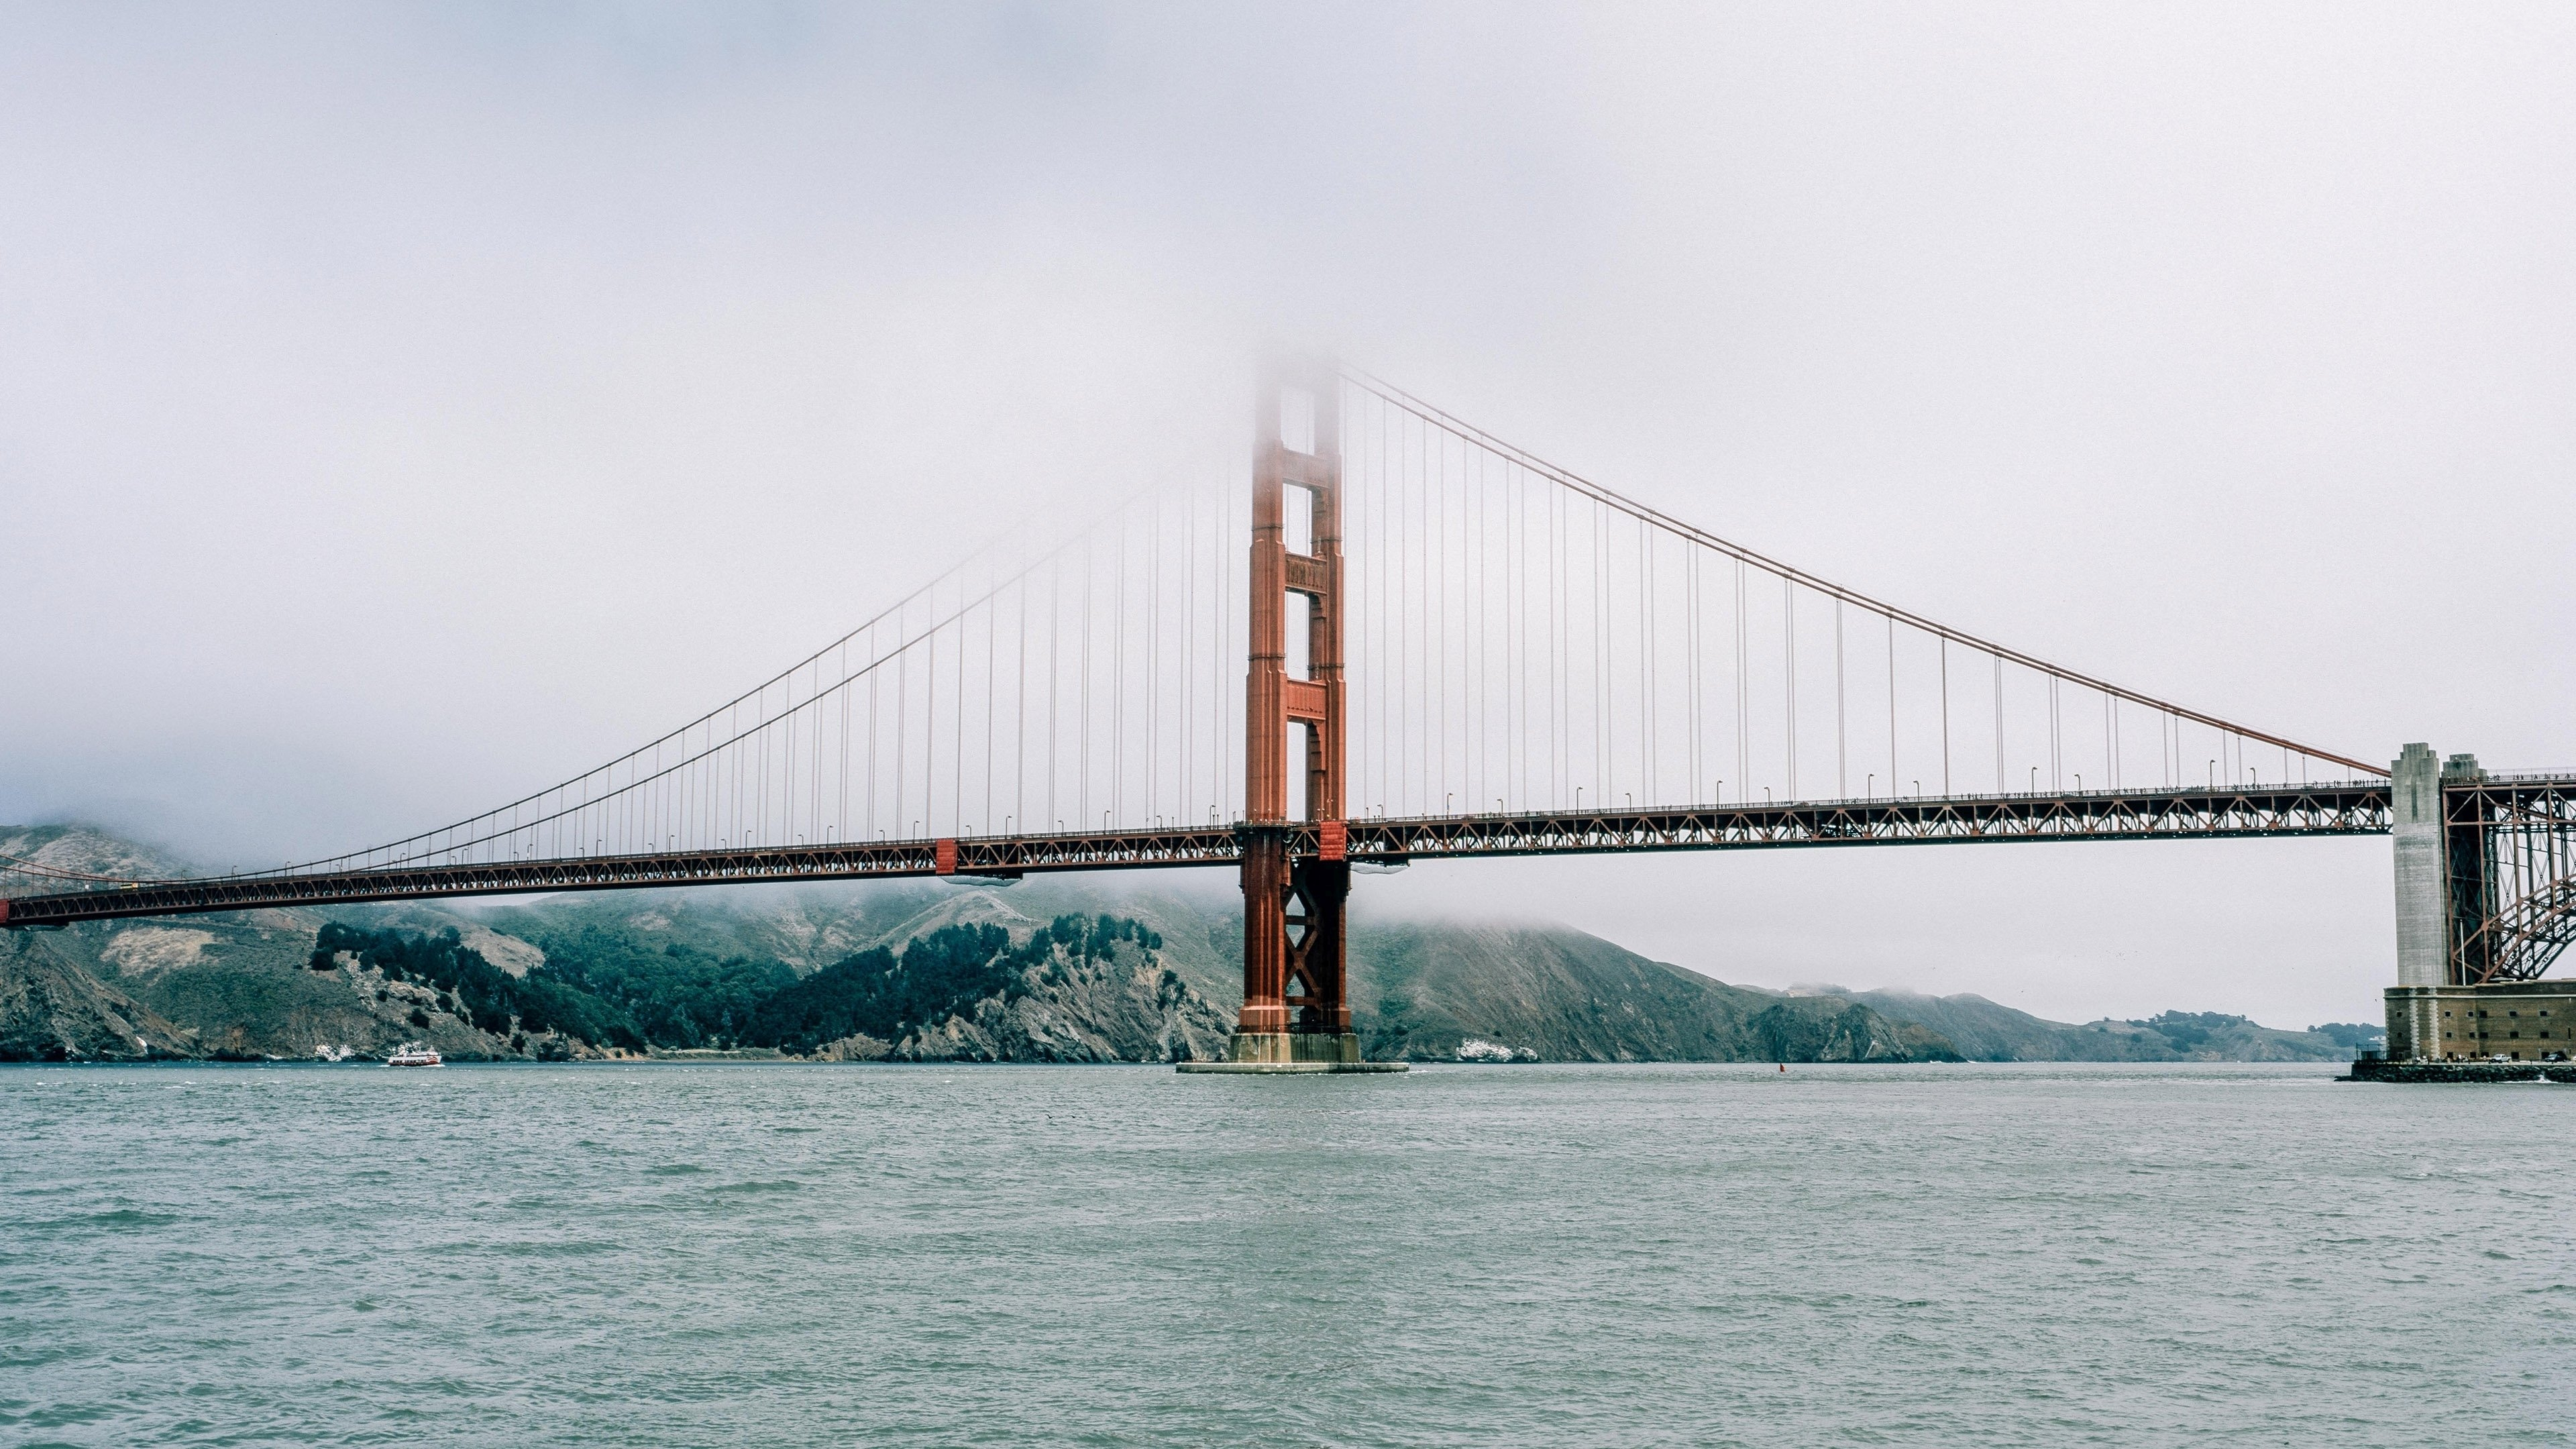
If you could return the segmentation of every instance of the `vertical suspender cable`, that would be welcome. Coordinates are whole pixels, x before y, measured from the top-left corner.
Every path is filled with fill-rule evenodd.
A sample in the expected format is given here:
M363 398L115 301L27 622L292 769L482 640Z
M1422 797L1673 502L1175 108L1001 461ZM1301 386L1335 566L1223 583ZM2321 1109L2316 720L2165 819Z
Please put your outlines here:
M995 717L998 691L997 685L996 650L1000 613L998 601L988 601L984 607L987 637L986 669L982 684L986 707L986 727L983 745L982 827L985 834L993 834L992 818L994 770Z
M1436 520L1429 530L1429 540L1437 555L1438 601L1434 634L1438 650L1438 663L1435 671L1438 685L1437 739L1438 745L1437 789L1443 793L1445 813L1447 788L1455 783L1448 774L1449 756L1448 706L1449 694L1448 646L1449 642L1451 577L1448 543L1447 446L1445 438L1439 442L1434 496L1437 506Z
M909 653L899 645L895 657L897 668L897 717L892 766L895 782L893 830L899 831L909 828L905 807L908 785L908 757L909 721L908 700L910 664Z
M1108 809L1115 814L1124 810L1123 775L1126 736L1123 725L1124 703L1128 682L1124 669L1124 647L1128 630L1126 606L1129 542L1122 530L1117 539L1117 556L1112 617L1110 696L1112 717L1109 730L1110 778Z
M1604 808L1614 777L1611 694L1615 685L1611 653L1610 591L1606 505L1595 504L1591 544L1592 574L1591 584L1593 649L1595 669L1593 717L1596 810Z
M1062 558L1060 554L1051 565L1049 581L1049 650L1047 674L1046 779L1044 828L1051 831L1059 828L1062 821L1054 814L1058 801L1060 686L1060 633L1063 589L1062 580Z
M854 695L849 687L850 677L848 666L847 643L845 638L841 644L838 671L843 681L836 689L840 730L840 761L836 778L839 800L834 819L833 833L845 842L849 836L848 821L849 799L850 737L849 714Z
M1892 613L1887 616L1887 660L1889 725L1889 759L1890 799L1896 798L1899 773L1898 740L1899 736L1897 699L1895 618Z
M1387 631L1392 619L1388 593L1394 593L1394 545L1388 537L1388 495L1393 495L1397 485L1386 461L1386 405L1356 389L1351 393L1368 401L1368 413L1378 427L1378 473L1369 497L1378 509L1378 525L1368 541L1368 570L1378 584L1376 619L1379 644L1367 688L1378 700L1378 738L1369 742L1378 763L1378 815L1386 815L1386 806L1396 790L1396 739L1387 728L1388 710L1405 674L1393 656L1402 636Z
M1196 664L1199 656L1196 646L1196 591L1199 493L1193 490L1188 497L1183 528L1182 650L1179 735L1179 798L1176 808L1183 824L1196 822L1193 762L1195 739L1194 716Z
M1686 638L1688 653L1688 690L1686 698L1689 733L1688 765L1691 801L1696 802L1702 799L1697 787L1702 778L1702 703L1700 695L1701 639L1700 548L1685 541L1685 589L1688 611Z
M1798 745L1795 610L1795 584L1783 575L1784 605L1784 633L1786 642L1785 687L1786 703L1786 744L1787 798L1798 799L1797 770L1797 749Z
M1028 740L1027 705L1027 678L1029 617L1028 596L1034 575L1022 578L1019 585L1018 620L1015 635L1017 662L1014 697L1015 711L1015 767L1014 776L1015 808L1010 820L1020 835L1033 833L1025 809Z
M1162 522L1159 508L1148 519L1148 549L1146 595L1147 637L1146 683L1144 703L1146 723L1144 818L1148 823L1156 819L1157 786L1161 763L1159 750L1161 546Z
M1835 601L1834 626L1835 634L1835 709L1837 752L1837 796L1848 800L1847 767L1847 739L1845 687L1844 602L1838 597Z
M1657 734L1656 649L1653 535L1644 519L1637 521L1640 554L1639 595L1641 641L1640 665L1641 729L1641 790L1651 807L1654 802L1657 777Z
M1513 728L1508 736L1507 757L1513 766L1511 804L1516 810L1529 807L1529 756L1531 745L1528 729L1529 661L1531 646L1529 635L1528 535L1526 474L1516 462L1505 461L1510 513L1507 573L1511 595L1513 632L1518 644L1512 661L1513 679L1511 698Z
M1550 640L1549 667L1552 694L1551 713L1551 808L1563 810L1572 764L1568 736L1568 673L1570 598L1569 578L1571 554L1567 536L1569 512L1563 488L1549 489L1551 569L1549 579Z
M1748 801L1751 789L1749 732L1751 716L1749 694L1749 629L1747 617L1748 585L1745 563L1739 559L1735 566L1735 687L1737 763L1739 800Z
M1491 649L1489 604L1491 534L1486 505L1486 454L1471 443L1462 442L1462 465L1461 480L1462 503L1466 510L1466 582L1470 591L1465 630L1469 641L1465 701L1474 730L1463 781L1471 814L1485 803L1491 775L1490 698Z
M1085 538L1082 605L1077 620L1081 633L1078 673L1079 682L1077 825L1088 829L1088 782L1091 763L1088 741L1093 621L1091 608L1097 568L1091 542Z

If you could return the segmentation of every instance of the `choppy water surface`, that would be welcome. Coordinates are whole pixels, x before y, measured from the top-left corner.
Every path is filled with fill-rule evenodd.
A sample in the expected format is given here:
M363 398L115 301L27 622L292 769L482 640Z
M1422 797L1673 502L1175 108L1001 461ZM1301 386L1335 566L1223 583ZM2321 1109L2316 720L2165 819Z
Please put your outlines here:
M1457 1068L1338 1080L1181 1077L1162 1069L659 1067L36 1068L0 1071L0 1443L1569 1444L2567 1443L2576 1424L2576 1232L2567 1204L2576 1089L2338 1086L2323 1068Z

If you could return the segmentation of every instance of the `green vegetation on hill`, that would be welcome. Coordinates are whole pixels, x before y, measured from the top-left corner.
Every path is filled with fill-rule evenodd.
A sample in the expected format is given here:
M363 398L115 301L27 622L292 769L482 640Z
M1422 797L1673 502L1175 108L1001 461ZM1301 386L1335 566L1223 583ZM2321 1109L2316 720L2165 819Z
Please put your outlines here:
M861 1035L892 1042L967 1012L986 999L1007 1003L1028 993L1031 974L1061 974L1057 951L1086 964L1109 955L1120 940L1157 949L1161 937L1135 921L1102 915L1091 921L1068 914L1033 932L1016 947L1004 929L991 924L945 926L914 939L899 957L882 945L849 957L775 993L762 1002L745 1042L808 1055L830 1042Z
M2194 1013L2167 1011L2154 1018L2130 1021L2130 1025L2144 1027L2162 1036L2176 1052L2187 1053L2204 1047L2215 1033L2253 1025L2248 1018L2218 1013Z
M2268 1029L2244 1017L2222 1013L2166 1012L2147 1020L2099 1020L2079 1025L2046 1020L1969 993L1938 997L1895 991L1855 992L1836 987L1801 988L1860 1002L1889 1017L1917 1023L1944 1036L1972 1061L2321 1061L2348 1057L2353 1047L2329 1033ZM2376 1041L2377 1029L2355 1027Z
M1797 997L1739 987L1644 957L1570 928L1527 923L1362 922L1353 931L1350 961L1354 1024L1370 1057L1451 1060L1473 1038L1558 1061L1688 1061L1889 1062L1954 1059L1959 1055L1936 1033L1833 996Z
M795 973L775 959L717 955L687 943L653 940L585 924L572 932L532 934L530 939L545 952L545 964L530 971L528 979L549 979L579 990L614 1014L606 1037L575 1032L596 1044L640 1048L646 1044L690 1049L744 1045L764 1001L796 983Z
M417 934L327 923L319 930L311 965L329 971L343 954L395 981L426 985L456 1014L496 1038L557 1031L596 1045L630 1049L768 1047L802 1055L856 1035L894 1042L995 1002L1004 1006L1080 966L1113 959L1120 942L1156 950L1162 937L1136 920L1063 915L1015 943L1010 932L994 924L951 924L913 938L899 953L881 945L859 952L801 979L779 962L717 957L679 942L648 945L589 924L562 938L543 938L548 960L519 977L500 969L464 942L455 928Z
M463 947L457 930L408 937L396 931L364 931L335 922L321 926L311 961L315 970L330 970L344 951L364 966L380 969L389 980L423 983L452 1000L458 1014L480 1030L497 1036L557 1032L597 1044L641 1049L644 1043L629 1014L577 985L562 981L541 970L518 978L491 965L479 952Z

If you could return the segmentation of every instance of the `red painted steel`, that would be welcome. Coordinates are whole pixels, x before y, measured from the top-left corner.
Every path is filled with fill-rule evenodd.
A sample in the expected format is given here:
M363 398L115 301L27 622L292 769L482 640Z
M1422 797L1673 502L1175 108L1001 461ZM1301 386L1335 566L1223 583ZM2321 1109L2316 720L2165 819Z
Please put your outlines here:
M1348 866L1342 859L1298 858L1292 852L1287 819L1288 726L1300 723L1305 737L1305 816L1332 826L1343 816L1347 733L1343 646L1341 474L1338 371L1331 366L1273 367L1257 392L1250 584L1245 821L1241 874L1245 903L1245 992L1237 1030L1246 1035L1348 1031L1345 936ZM1307 679L1291 679L1286 672L1286 596L1293 591L1308 599ZM1310 508L1312 553L1291 555L1284 540L1285 489L1306 489ZM1304 392L1311 405L1311 434L1303 450L1290 448L1281 427L1291 392ZM1290 985L1297 989L1295 1018L1289 1016Z
M1329 720L1331 711L1330 694L1324 686L1308 681L1290 679L1283 681L1283 702L1286 719L1296 722L1322 723Z
M934 872L939 875L954 875L958 870L958 842L953 838L941 838L934 842L933 850Z

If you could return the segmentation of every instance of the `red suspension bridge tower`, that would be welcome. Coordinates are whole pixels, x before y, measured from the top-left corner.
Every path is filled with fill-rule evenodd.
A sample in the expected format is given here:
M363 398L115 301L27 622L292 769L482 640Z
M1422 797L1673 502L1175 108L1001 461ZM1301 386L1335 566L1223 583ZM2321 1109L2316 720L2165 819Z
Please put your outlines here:
M1251 540L1245 801L1240 872L1245 911L1244 1000L1226 1062L1184 1069L1255 1071L1402 1070L1401 1064L1363 1063L1346 993L1347 908L1350 880L1345 816L1348 722L1344 653L1340 377L1330 364L1270 366L1257 392ZM1303 822L1311 827L1312 852L1299 855L1288 804L1292 726L1303 737ZM1291 672L1288 647L1292 599L1302 602L1306 637L1302 675Z

